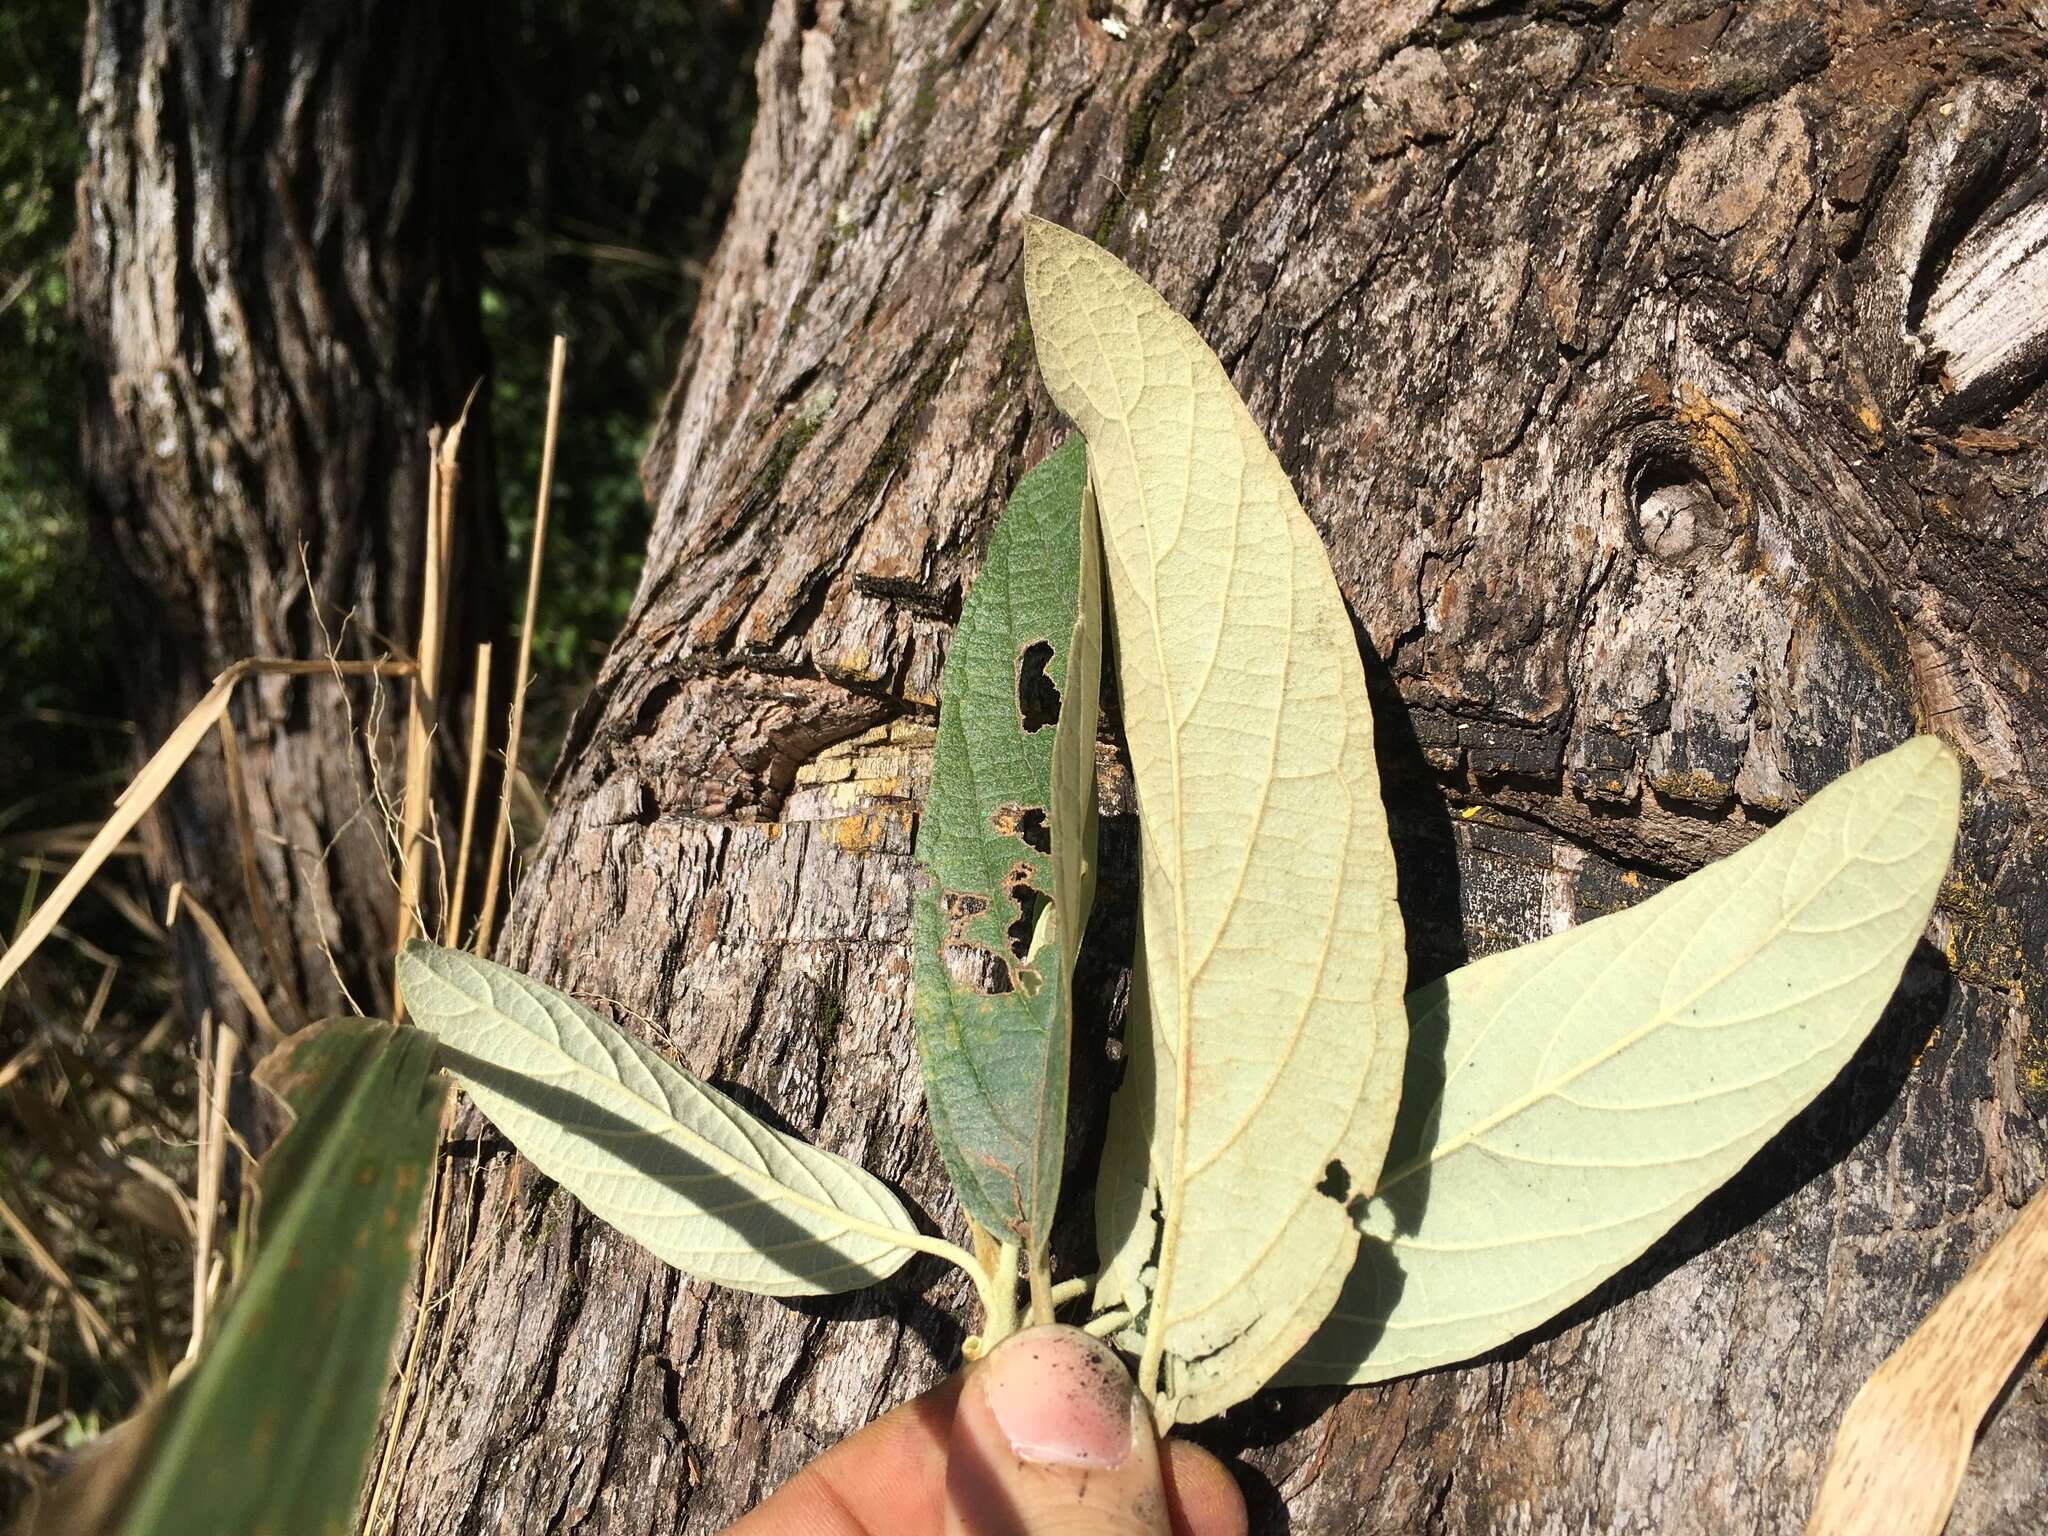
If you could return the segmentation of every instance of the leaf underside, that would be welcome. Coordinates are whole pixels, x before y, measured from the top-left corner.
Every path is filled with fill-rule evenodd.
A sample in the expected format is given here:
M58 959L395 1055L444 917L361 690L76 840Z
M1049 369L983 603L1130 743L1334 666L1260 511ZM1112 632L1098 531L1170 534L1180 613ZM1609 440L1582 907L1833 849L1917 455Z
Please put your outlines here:
M1426 1370L1485 1354L1556 1315L1635 1259L1745 1163L1836 1076L1875 1026L1927 921L1956 837L1960 777L1954 758L1936 738L1920 737L1854 770L1748 846L1633 908L1467 966L1413 994L1406 1093L1381 1189L1367 1211L1359 1263L1328 1323L1281 1377L1284 1383L1364 1383Z
M1041 374L1055 400L1086 436L1116 630L1118 679L1141 816L1142 936L1126 1079L1115 1100L1097 1207L1104 1262L1097 1304L1139 1309L1140 1377L1163 1421L1203 1419L1250 1395L1299 1350L1334 1303L1359 1241L1344 1203L1372 1189L1393 1124L1406 1034L1403 944L1361 658L1323 546L1271 451L1211 350L1139 277L1085 238L1035 220L1026 232L1025 281Z
M670 1264L700 1279L768 1295L822 1294L859 1288L894 1273L913 1253L900 1239L917 1234L909 1215L886 1185L846 1160L768 1127L726 1097L571 998L500 965L415 940L398 959L399 982L412 1020L441 1045L441 1063L523 1155L600 1217Z
M192 1372L158 1406L118 1530L133 1536L196 1536L226 1531L349 1531L388 1376L391 1347L411 1269L418 1212L428 1183L444 1086L432 1071L430 1042L386 1022L330 1020L294 1036L259 1069L259 1080L295 1062L294 1121L260 1173L262 1229L255 1262L212 1330Z
M930 795L920 826L916 851L927 872L914 906L915 1019L932 1126L950 1176L970 1216L1029 1253L1042 1253L1056 1206L1064 1160L1073 968L1093 894L1096 828L1094 759L1101 649L1098 559L1086 494L1086 446L1076 436L1021 479L992 536L983 567L965 601L943 672Z

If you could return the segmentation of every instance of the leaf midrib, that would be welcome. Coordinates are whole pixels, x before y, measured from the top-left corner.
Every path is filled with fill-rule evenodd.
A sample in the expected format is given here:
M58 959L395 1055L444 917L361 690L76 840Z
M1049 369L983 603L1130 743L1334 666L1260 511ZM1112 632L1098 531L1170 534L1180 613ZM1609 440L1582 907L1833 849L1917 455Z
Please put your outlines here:
M1176 949L1175 980L1177 999L1174 1064L1175 1113L1169 1178L1162 1183L1160 1255L1150 1301L1153 1324L1148 1327L1138 1377L1140 1389L1149 1392L1157 1382L1167 1329L1163 1324L1176 1274L1187 1147L1188 1106L1191 1086L1189 1053L1190 986L1185 961L1188 950L1188 924L1185 885L1185 798L1179 727L1169 691L1165 712L1175 812L1171 818L1175 861L1173 892ZM1168 672L1161 637L1158 567L1149 505L1141 474L1128 409L1119 415L1146 547L1151 603L1147 627L1163 691L1168 691Z
M1159 1259L1150 1299L1151 1318L1138 1374L1141 1390L1150 1391L1155 1383L1169 1323L1181 1320L1170 1313L1188 1174L1188 1131L1191 1078L1190 1042L1194 972L1200 967L1191 967L1186 897L1184 824L1185 788L1181 749L1183 727L1170 691L1163 711L1175 812L1171 819L1174 857L1175 985L1177 1012L1173 1068L1175 1109L1168 1177L1161 1180ZM1126 406L1119 390L1114 420L1124 439L1133 492L1146 545L1150 609L1146 626L1163 692L1169 676L1161 635L1157 547L1131 421L1136 405ZM1269 768L1277 761L1278 722L1268 740ZM1268 1249L1276 1245L1289 1223L1278 1223ZM1250 854L1237 872L1240 892ZM1314 1006L1312 994L1303 1008L1303 1020ZM1244 1129L1242 1122L1228 1141L1234 1142ZM1240 473L1238 495L1242 511L1243 485ZM1295 596L1290 565L1290 605ZM1263 793L1270 794L1271 771Z

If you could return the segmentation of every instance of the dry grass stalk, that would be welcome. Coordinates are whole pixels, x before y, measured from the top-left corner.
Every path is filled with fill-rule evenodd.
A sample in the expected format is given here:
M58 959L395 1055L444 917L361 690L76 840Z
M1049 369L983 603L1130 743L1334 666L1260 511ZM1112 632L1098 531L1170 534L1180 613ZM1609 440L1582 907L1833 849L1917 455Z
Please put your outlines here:
M64 1298L78 1321L82 1335L95 1356L104 1348L125 1356L125 1347L104 1316L83 1292L67 1269L57 1259L49 1242L27 1207L17 1208L5 1193L0 1193L0 1221L14 1237L32 1262Z
M521 768L513 779L513 793L528 815L536 824L545 822L551 812L548 804L531 773Z
M406 676L414 670L412 662L389 660L353 662L250 658L227 668L122 792L112 814L75 863L21 929L0 959L0 988L4 988L30 956L53 931L74 900L155 803L207 733L216 727L238 682L251 675L316 676L331 673L347 676Z
M283 1033L276 1024L259 989L219 924L201 903L187 892L183 882L174 882L167 900L165 921L167 926L174 925L182 911L189 914L231 987L250 1014L267 1046L273 1046L283 1039Z
M215 1058L215 1027L211 1010L201 1012L194 1066L197 1082L196 1111L196 1139L193 1178L194 1232L193 1270L191 1279L192 1325L184 1357L188 1361L196 1356L203 1325L207 1287L207 1264L210 1254L218 1199L208 1199L208 1181L213 1123L213 1073Z
M67 1422L68 1414L58 1413L36 1424L25 1427L7 1442L7 1450L18 1457L39 1443Z
M133 894L118 884L102 886L98 894L109 906L145 939L157 944L165 943L166 937L153 912Z
M120 962L116 959L110 959L109 963L102 967L100 977L79 1028L80 1039L91 1035L103 1015Z
M51 1342L53 1309L46 1304L39 1309L39 1336L37 1344L31 1350L33 1357L33 1374L24 1416L24 1424L35 1422L40 1407L43 1388L50 1361L49 1351Z
M2048 1189L2042 1191L1925 1320L1864 1384L1844 1416L1805 1536L1938 1536L1948 1520L1979 1426L2040 1332L2048 1307Z
M212 1288L216 1227L228 1140L228 1100L240 1038L230 1029L209 1030L210 1017L202 1019L201 1092L195 1209L196 1223L193 1278L192 1327L185 1358L195 1359L203 1341ZM205 1039L207 1032L216 1037L210 1042Z
M188 1243L196 1243L198 1223L191 1201L177 1182L161 1169L132 1154L123 1154L123 1165L139 1185L153 1189L160 1198L159 1209L170 1211L173 1225L168 1229L169 1233Z
M0 1067L0 1091L3 1091L42 1058L43 1046L41 1041L33 1040Z
M9 835L0 839L0 847L11 854L19 853L29 858L50 859L75 856L88 846L99 828L95 823L79 823ZM140 843L125 844L115 851L123 855L136 856L142 851Z
M488 641L478 644L472 690L471 730L466 783L459 835L454 892L444 917L441 943L448 947L458 947L472 852L473 834L482 773L487 753L488 716L492 647Z
M559 427L562 390L566 364L566 339L558 334L553 342L548 403L527 587L506 744L506 767L493 836L477 929L475 953L489 954L510 832L510 788L517 780L525 695L530 673L531 657Z
M453 472L452 444L459 442L460 422L444 439L438 427L430 431L422 604L416 651L419 667L410 688L399 845L400 891L393 947L401 950L414 929L422 887L426 818L431 796L431 745L435 728L445 599L444 591L445 557L442 508Z
M231 715L224 712L218 725L225 767L230 806L237 832L241 866L252 922L284 1005L290 1030L303 1029L310 1021L292 983L293 972L288 954L265 899L256 860L255 837L238 736Z

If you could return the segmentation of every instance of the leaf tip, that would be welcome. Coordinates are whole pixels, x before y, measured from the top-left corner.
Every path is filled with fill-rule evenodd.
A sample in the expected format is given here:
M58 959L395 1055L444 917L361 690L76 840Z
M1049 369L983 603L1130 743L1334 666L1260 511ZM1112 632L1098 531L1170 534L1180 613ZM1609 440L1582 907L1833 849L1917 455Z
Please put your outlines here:
M1928 768L1940 770L1945 780L1954 782L1960 789L1961 765L1957 752L1943 739L1931 733L1913 738L1907 745L1916 750Z
M1058 275L1051 265L1062 260L1070 261L1081 252L1104 254L1096 243L1083 234L1036 215L1026 215L1024 227L1025 286L1028 306L1035 308L1046 297L1049 284Z

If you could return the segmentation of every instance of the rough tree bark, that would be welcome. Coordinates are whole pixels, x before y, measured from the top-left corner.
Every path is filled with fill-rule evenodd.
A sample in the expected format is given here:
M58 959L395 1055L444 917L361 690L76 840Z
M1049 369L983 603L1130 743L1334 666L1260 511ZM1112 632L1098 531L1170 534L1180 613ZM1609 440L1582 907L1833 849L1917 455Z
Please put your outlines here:
M2048 1172L2048 1036L2037 1014L2048 967L2048 556L2041 20L1996 2L1516 5L1401 0L904 5L895 0L783 0L760 59L761 114L737 207L646 469L660 512L642 592L559 770L560 810L520 899L503 958L603 1003L664 1048L894 1180L942 1227L958 1222L922 1126L906 995L911 838L947 629L1005 490L1062 432L1034 378L1017 276L1025 210L1097 232L1186 311L1227 362L1325 535L1373 676L1416 974L1616 908L1733 847L1853 764L1921 728L1941 731L1969 764L1962 847L1930 936L1884 1026L1842 1082L1664 1245L1564 1319L1480 1364L1362 1391L1268 1394L1197 1435L1239 1462L1260 1530L1796 1532L1847 1399ZM420 1374L400 1421L395 1531L713 1531L842 1434L954 1365L963 1288L923 1265L873 1294L804 1306L756 1301L684 1282L529 1173L475 1117L445 1179L446 1245ZM1086 1178L1115 1070L1105 1049L1129 938L1131 823L1113 814L1077 1053L1073 1166ZM2030 1531L2048 1494L2048 1385L2028 1370L1977 1450L1953 1530ZM1058 1238L1068 1273L1091 1263L1084 1199Z
M82 114L86 150L70 276L87 359L82 441L91 515L124 588L122 637L131 713L152 748L228 664L248 656L373 655L412 644L420 610L429 426L453 421L486 366L478 322L472 163L477 127L465 7L370 0L323 6L250 6L223 0L95 0L88 15ZM243 684L236 708L266 901L283 936L290 984L316 1017L342 1007L335 967L364 1009L385 1010L396 898L365 732L378 727L386 785L404 718L367 688L269 678ZM153 869L189 883L235 933L242 958L279 997L263 953L238 917L247 907L221 760L209 747L182 776L149 823ZM499 626L497 525L486 404L479 399L466 434L445 696L463 697L474 642ZM184 923L181 957L193 1003L234 1019L241 1010ZM459 725L441 738L454 751L467 739Z

